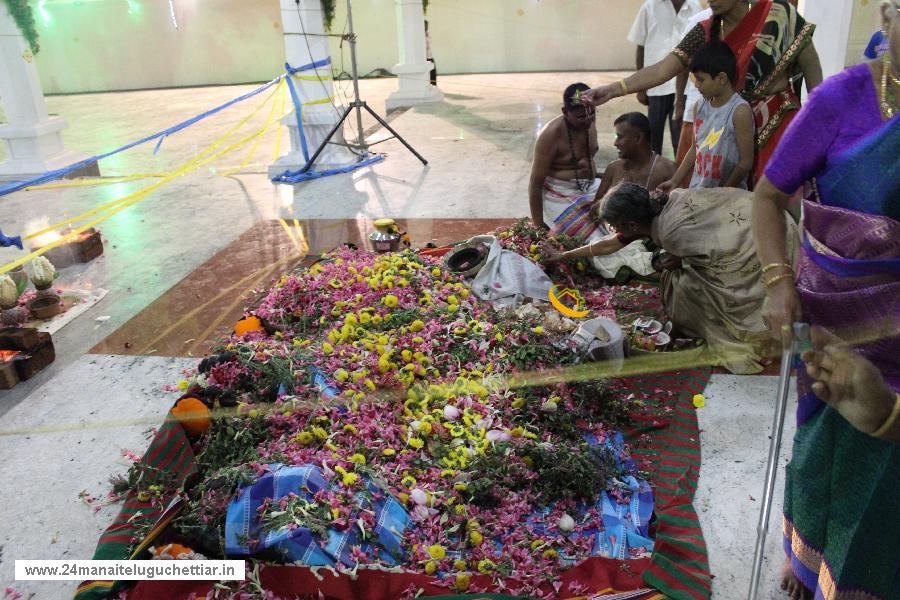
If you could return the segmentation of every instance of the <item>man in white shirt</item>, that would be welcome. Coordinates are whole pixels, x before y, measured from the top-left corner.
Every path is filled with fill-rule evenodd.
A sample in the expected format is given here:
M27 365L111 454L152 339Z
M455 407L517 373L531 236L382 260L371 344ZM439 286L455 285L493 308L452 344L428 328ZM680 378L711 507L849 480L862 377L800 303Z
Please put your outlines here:
M680 138L677 146L675 163L679 165L693 144L693 134L694 110L697 103L701 98L701 94L689 76L687 68L677 77L676 86L675 121L680 123ZM711 8L706 8L688 20L686 27L682 33L682 38L699 23L712 17L712 12ZM689 187L690 174L684 183L683 187Z
M627 39L637 45L636 58L636 66L639 71L646 65L655 64L671 53L680 41L688 20L703 9L698 0L646 0L640 9ZM666 126L668 122L674 152L676 150L680 132L673 119L675 104L675 81L671 80L663 84L638 95L638 100L648 106L648 115L651 125L651 147L657 154L661 154Z

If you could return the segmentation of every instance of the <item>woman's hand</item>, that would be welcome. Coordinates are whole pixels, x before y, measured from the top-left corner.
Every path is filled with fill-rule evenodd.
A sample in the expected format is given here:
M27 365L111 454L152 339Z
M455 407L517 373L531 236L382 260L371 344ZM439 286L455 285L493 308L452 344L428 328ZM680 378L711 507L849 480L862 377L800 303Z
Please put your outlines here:
M788 277L776 282L768 291L768 295L763 314L764 323L768 326L772 339L781 340L783 349L789 348L793 339L792 324L801 320L802 314L800 300L793 279Z
M678 185L676 181L672 179L663 182L658 185L653 191L656 196L667 195L674 189L678 187Z
M806 350L801 357L806 363L806 372L816 381L811 388L817 396L836 410L852 425L860 431L871 434L879 429L888 419L896 400L894 394L875 365L857 353L839 338L819 327L814 327L811 332L813 350Z
M622 89L620 83L615 83L587 90L581 93L580 98L583 103L587 106L599 106L621 95Z

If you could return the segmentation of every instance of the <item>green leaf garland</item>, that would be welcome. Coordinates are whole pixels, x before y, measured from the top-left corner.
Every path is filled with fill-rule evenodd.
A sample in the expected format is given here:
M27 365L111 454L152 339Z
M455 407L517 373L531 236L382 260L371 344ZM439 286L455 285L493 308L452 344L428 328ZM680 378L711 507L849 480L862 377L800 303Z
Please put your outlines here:
M332 26L335 14L335 0L321 0L321 4L323 12L324 21L325 29L330 32Z
M36 26L32 10L27 0L4 0L6 7L28 43L33 54L37 54L39 50L38 37Z

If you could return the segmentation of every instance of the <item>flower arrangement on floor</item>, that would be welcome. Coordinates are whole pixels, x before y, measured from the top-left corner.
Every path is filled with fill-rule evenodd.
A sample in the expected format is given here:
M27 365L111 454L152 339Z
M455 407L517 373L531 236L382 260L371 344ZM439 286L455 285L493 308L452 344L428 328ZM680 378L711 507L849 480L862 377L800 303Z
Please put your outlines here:
M410 252L378 255L342 247L310 268L283 276L235 329L235 334L201 363L196 374L181 385L184 394L171 414L193 438L200 478L189 490L174 490L167 476L138 463L115 486L118 492L137 491L141 499L165 503L175 492L183 494L188 507L170 526L170 539L210 558L225 555L228 508L247 487L278 465L311 465L326 484L313 492L311 485L260 503L254 515L259 537L305 528L323 549L331 532L353 532L360 545L349 550L356 567L400 568L438 577L448 589L477 591L472 575L489 575L497 588L523 594L544 595L564 568L596 554L596 538L604 528L597 500L601 493L625 505L635 490L624 483L638 473L617 433L638 402L605 379L515 388L516 374L554 369L581 361L565 334L545 325L552 317L537 311L499 311L475 298L464 284L443 270L434 259ZM384 545L372 506L388 497L403 507L411 524L396 537L399 548ZM522 222L497 234L505 246L539 258L541 244L577 244L577 240L543 242ZM252 553L262 539L239 540ZM591 295L595 308L611 298L607 291L602 299ZM636 557L647 553L638 547L628 551ZM567 278L581 274L577 265Z

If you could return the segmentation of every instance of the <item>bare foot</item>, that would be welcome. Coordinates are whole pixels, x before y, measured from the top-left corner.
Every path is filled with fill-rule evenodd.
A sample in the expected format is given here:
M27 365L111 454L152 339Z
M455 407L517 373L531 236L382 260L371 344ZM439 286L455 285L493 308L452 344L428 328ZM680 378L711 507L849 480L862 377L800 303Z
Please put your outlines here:
M782 574L781 590L786 591L791 600L812 600L812 594L799 580L794 574L791 568L789 559L785 565Z

